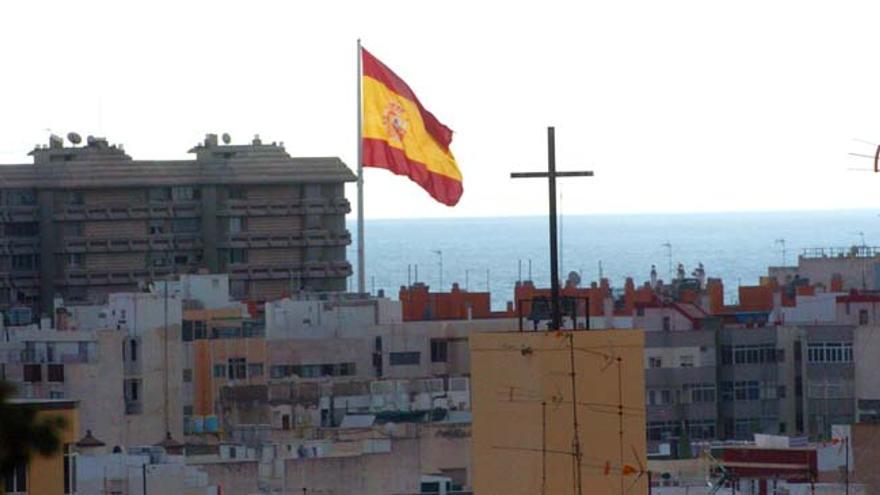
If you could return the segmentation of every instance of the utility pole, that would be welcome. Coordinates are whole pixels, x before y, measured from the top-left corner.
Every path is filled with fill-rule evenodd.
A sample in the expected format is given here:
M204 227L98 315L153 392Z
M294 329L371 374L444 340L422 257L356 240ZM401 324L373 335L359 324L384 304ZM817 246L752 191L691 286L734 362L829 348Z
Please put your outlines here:
M844 440L845 444L845 470L844 474L845 482L845 495L850 495L849 470L849 444L850 434L848 433Z
M442 292L444 287L443 280L443 255L442 250L433 250L433 253L438 255L439 259L439 285L438 290Z

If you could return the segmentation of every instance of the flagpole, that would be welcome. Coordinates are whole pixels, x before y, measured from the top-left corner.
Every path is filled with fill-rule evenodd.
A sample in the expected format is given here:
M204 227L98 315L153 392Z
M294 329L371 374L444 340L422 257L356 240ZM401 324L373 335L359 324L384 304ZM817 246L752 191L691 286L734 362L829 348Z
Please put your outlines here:
M365 260L364 237L364 211L363 188L362 142L362 97L361 93L362 75L362 69L361 42L358 37L357 44L357 205L358 209L357 220L357 244L358 284L358 292L362 294L366 292L365 281Z

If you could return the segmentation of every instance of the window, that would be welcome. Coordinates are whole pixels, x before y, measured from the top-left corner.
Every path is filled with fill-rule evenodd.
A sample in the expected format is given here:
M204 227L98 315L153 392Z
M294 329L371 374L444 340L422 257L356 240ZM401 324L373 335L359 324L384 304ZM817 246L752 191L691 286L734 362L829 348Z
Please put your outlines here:
M37 199L35 190L31 189L11 189L5 191L4 197L6 205L13 206L19 206L36 205Z
M165 220L161 219L151 219L149 222L149 235L157 235L164 234L166 229L165 224Z
M662 358L660 357L649 357L649 368L662 368Z
M230 294L232 298L238 299L242 299L248 297L249 293L249 288L247 280L230 280Z
M36 262L35 255L26 255L21 254L17 255L12 255L11 260L12 270L32 270L36 267Z
M722 365L731 365L733 362L733 350L732 346L721 346L721 359Z
M216 378L222 378L226 376L226 365L222 364L215 364L213 368L213 376Z
M762 381L761 386L760 399L778 399L778 391L779 389L776 382Z
M213 327L211 333L211 338L214 339L239 338L242 336L242 329L239 327Z
M183 369L182 374L182 381L185 383L191 383L192 381L193 373L192 369Z
M243 200L247 199L246 188L234 186L229 188L228 193L229 199L234 200Z
M448 358L447 354L448 348L448 342L444 339L431 339L430 343L431 347L431 362L437 363L438 362L447 362Z
M824 342L822 343L809 343L807 346L807 358L809 363L852 363L852 342Z
M237 380L246 379L247 368L246 359L244 358L230 358L228 361L228 378L231 380Z
M84 227L82 222L66 222L62 224L62 232L65 237L82 237L84 234Z
M662 327L663 331L670 331L671 329L671 321L670 317L666 316L664 316L662 320Z
M191 342L193 339L193 322L189 320L183 320L182 325L181 334L183 342Z
M263 372L264 372L262 363L251 363L247 365L247 369L248 377L256 377L263 376Z
M195 340L201 340L207 338L207 329L206 322L197 320L193 322L193 332Z
M85 203L84 199L84 195L82 191L69 191L67 197L69 205L82 205Z
M67 267L74 269L83 268L85 263L84 262L84 253L69 253L67 257Z
M130 341L129 350L130 348L129 356L129 360L132 361L137 361L138 359L138 351L137 340L135 339L131 339Z
M687 422L688 435L691 439L708 440L713 440L716 436L716 425L715 421L710 419L711 420L691 420Z
M420 364L420 352L391 352L389 357L390 365L416 365Z
M178 255L174 255L174 265L177 266L184 266L189 264L190 263L190 259L189 255L185 254L176 254Z
M4 234L8 237L30 237L38 235L39 231L39 226L38 222L15 222L4 224Z
M244 227L244 219L240 217L228 217L228 232L231 234L236 234L240 233L245 230Z
M759 418L735 418L735 438L740 439L751 439L752 434L761 432L761 423Z
M160 202L169 201L171 198L171 188L167 187L158 187L156 188L152 188L149 190L148 197L149 201L154 202Z
M264 336L265 332L265 323L262 321L242 321L242 336L247 338L250 337L260 337Z
M49 382L62 383L64 382L64 364L47 364L47 377Z
M722 382L722 400L748 401L759 400L761 393L761 389L758 381L739 381L735 382Z
M859 324L862 325L867 325L869 322L868 312L866 309L863 309L859 310Z
M664 405L672 404L672 394L670 390L661 390L660 398L660 402L663 406Z
M37 383L42 381L42 368L40 364L25 364L23 367L23 377L25 382Z
M124 380L124 396L127 401L138 401L140 393L140 380L133 379Z
M715 402L716 398L714 384L708 383L689 384L684 386L685 397L686 396L690 395L690 401L694 403L708 403Z
M18 465L10 472L4 476L4 493L8 494L17 493L27 493L27 465L22 463Z
M659 441L668 439L669 437L680 436L681 432L681 421L655 421L647 423L647 436L649 440Z
M171 220L171 231L174 233L198 233L201 227L200 218L176 218Z
M683 367L693 367L694 365L694 356L692 355L684 355L680 356L680 366Z
M192 200L200 198L200 190L196 188L189 186L176 186L171 189L171 195L173 200Z
M233 248L228 250L229 256L229 263L232 264L243 263L247 263L247 250L242 248Z
M123 388L125 404L125 415L135 415L142 414L142 403L140 402L141 390L141 380L137 379L126 379L123 383Z

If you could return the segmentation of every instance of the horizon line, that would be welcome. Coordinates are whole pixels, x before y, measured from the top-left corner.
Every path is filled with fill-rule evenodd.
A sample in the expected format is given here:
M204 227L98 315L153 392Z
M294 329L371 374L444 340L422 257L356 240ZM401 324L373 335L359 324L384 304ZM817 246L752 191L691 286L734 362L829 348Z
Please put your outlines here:
M819 209L815 208L791 209L717 210L695 211L679 211L673 210L669 211L633 212L605 212L560 214L559 217L590 217L627 216L665 216L712 215L757 214L777 214L838 213L875 211L878 209L866 207L859 207L855 208L833 208ZM548 214L534 214L494 215L431 216L413 217L367 217L364 221L403 221L426 220L461 220L484 219L520 219L547 218ZM356 218L349 219L350 214L356 216L356 212L352 211L346 215L346 222L356 222Z

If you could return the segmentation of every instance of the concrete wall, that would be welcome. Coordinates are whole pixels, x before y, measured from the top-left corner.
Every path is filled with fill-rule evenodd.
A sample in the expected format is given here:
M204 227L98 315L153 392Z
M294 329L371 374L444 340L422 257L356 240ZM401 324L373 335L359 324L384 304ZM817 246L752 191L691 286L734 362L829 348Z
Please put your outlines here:
M638 331L593 331L563 333L479 333L471 335L473 408L473 477L475 493L533 494L542 492L542 465L546 459L547 479L546 493L569 493L572 486L572 452L573 424L569 350L570 342L575 346L579 435L584 454L580 468L584 494L618 493L627 486L632 493L646 493L646 476L622 475L623 465L637 471L646 464L644 400L643 333ZM620 393L623 398L624 416L617 415ZM546 445L549 454L542 456L542 445ZM607 463L610 473L603 474Z
M855 392L857 401L876 401L866 404L858 409L875 410L874 404L880 403L880 369L878 369L877 356L880 356L880 327L874 326L861 326L856 328L854 333L853 356L855 363ZM873 412L872 416L877 415Z
M310 493L351 494L355 493L374 494L399 494L418 493L420 489L419 481L420 477L419 449L417 442L395 441L392 445L392 452L387 454L374 454L349 457L293 459L285 460L285 486L290 493L301 493L304 488Z

